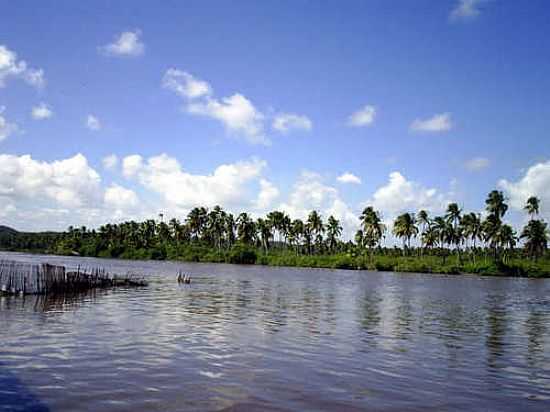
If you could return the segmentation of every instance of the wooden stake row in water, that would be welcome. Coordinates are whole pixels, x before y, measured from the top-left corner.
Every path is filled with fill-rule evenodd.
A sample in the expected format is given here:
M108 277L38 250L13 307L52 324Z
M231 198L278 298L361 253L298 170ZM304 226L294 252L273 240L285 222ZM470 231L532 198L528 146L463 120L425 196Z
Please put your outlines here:
M101 268L97 268L87 271L82 270L79 266L76 271L68 271L65 267L47 264L35 264L4 260L0 260L0 294L38 294L80 292L95 288L100 288L120 286L148 286L146 281L131 275L123 276L111 275Z

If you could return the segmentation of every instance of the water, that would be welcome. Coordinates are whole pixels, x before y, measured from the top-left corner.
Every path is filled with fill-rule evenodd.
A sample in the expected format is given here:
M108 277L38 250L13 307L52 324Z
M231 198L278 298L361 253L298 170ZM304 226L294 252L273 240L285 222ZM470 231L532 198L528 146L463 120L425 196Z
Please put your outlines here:
M129 271L145 275L150 281L148 288L104 290L85 295L52 299L41 297L0 297L0 411L363 411L489 410L494 411L550 411L550 280L486 278L245 266L106 260L1 253L0 257L29 261L45 261L67 265L102 266L121 274ZM178 285L174 277L181 268L192 275L192 285Z

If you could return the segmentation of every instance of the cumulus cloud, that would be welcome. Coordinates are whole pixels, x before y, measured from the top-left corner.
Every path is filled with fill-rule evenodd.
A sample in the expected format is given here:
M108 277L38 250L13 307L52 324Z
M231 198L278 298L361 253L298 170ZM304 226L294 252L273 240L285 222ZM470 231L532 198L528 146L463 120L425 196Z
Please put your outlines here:
M144 43L140 41L141 33L140 29L133 31L126 31L115 37L113 42L104 46L99 47L99 51L103 54L110 56L127 57L137 57L143 55L145 51L145 47Z
M126 156L122 162L122 171L124 176L128 178L135 176L140 169L142 168L143 164L143 158L139 155L135 154L135 155Z
M283 133L286 133L293 129L310 131L312 128L312 123L310 119L306 116L289 113L281 113L276 116L273 121L272 125L273 129Z
M176 93L182 97L189 99L199 98L200 97L212 95L212 89L209 83L205 81L196 78L192 75L184 71L172 68L168 69L163 77L162 83L163 87Z
M249 183L259 179L267 162L257 159L221 165L216 168L212 174L203 175L190 173L184 170L176 159L165 154L151 157L144 162L140 155L133 155L123 159L123 173L129 177L136 177L139 183L149 190L157 193L174 209L187 209L201 205L207 206L222 205L228 208L236 206L246 208L252 205L249 194Z
M99 119L95 116L91 114L89 114L86 119L86 126L89 130L93 131L97 131L101 129L102 125Z
M483 170L489 167L490 163L489 159L488 159L484 157L477 157L470 159L465 162L465 168L470 171L475 172Z
M445 132L451 130L453 126L450 113L443 113L441 114L437 114L430 118L426 119L415 119L409 128L413 131L420 132L432 132L430 133Z
M116 184L113 184L105 190L104 197L104 202L105 206L121 213L134 209L139 204L138 198L135 192L131 190Z
M371 199L367 203L383 213L385 218L388 223L396 216L401 213L416 211L424 209L430 212L435 213L443 211L452 198L452 193L440 193L437 189L425 187L419 183L409 180L399 172L395 171L390 173L388 182L376 190Z
M348 121L348 125L355 127L362 127L371 125L374 122L376 114L376 108L371 105L366 105L349 116Z
M522 177L518 180L514 182L503 179L498 182L498 186L505 192L509 198L510 204L515 210L522 210L525 205L526 200L531 196L537 196L541 201L541 212L546 219L550 219L550 161L538 163L528 168Z
M235 93L227 97L215 97L212 88L208 82L197 78L190 73L170 67L165 73L162 80L163 87L174 92L185 100L184 111L190 114L207 117L217 120L222 123L230 134L238 138L242 138L252 144L270 145L271 141L265 134L267 116L260 110L246 97L240 93ZM285 133L295 129L310 130L312 126L312 121L305 116L287 113L282 113L274 117L272 125L274 130Z
M9 122L3 115L4 110L5 112L5 108L4 106L0 106L0 141L4 140L12 134L18 131L19 127L15 123Z
M338 180L341 184L342 183L361 184L361 179L352 173L347 172L337 177L337 182Z
M266 210L270 208L275 200L279 197L280 193L278 189L268 180L263 178L259 180L260 186L260 191L255 202L254 207L259 210Z
M325 220L331 215L340 220L344 230L344 238L351 238L353 234L358 228L359 220L352 210L342 199L337 189L324 183L323 178L319 174L307 171L304 171L294 185L287 201L280 205L278 209L286 211L293 218L297 218L306 219L310 211L315 210L320 212Z
M89 166L86 158L80 154L75 155L74 157L49 163L35 160L29 155L19 156L0 154L0 196L5 196L12 199L29 198L41 200L45 198L53 201L57 205L65 207L79 207L83 205L93 203L96 199L101 180L99 174Z
M474 19L479 16L480 12L480 5L485 0L458 0L455 6L450 13L449 18L453 21L463 20L462 21Z
M221 121L225 126L227 130L245 138L249 143L256 144L270 144L269 140L264 134L264 116L247 98L240 94L235 94L231 96L223 98L220 100L210 98L203 102L192 103L188 105L187 109L189 113L210 117Z
M102 159L103 167L108 170L115 170L118 165L119 160L117 156L114 154L112 154L107 156Z
M9 78L17 78L21 79L30 85L39 88L43 87L45 84L44 74L42 69L38 69L30 68L25 60L18 60L16 53L3 45L0 45L0 88L4 87Z
M53 116L53 112L49 106L44 103L40 103L39 105L32 108L31 115L33 119L38 120L42 120L50 118Z

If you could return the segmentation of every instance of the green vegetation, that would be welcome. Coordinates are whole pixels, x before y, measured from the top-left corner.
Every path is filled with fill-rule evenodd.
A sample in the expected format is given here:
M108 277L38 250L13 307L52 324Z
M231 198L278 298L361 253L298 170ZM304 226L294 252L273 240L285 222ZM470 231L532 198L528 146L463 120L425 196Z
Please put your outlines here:
M550 257L547 251L549 233L546 222L539 218L539 200L535 197L529 198L525 207L529 220L519 236L503 219L508 209L502 192L494 190L486 198L486 217L473 213L464 213L456 203L449 204L445 214L431 218L426 210L399 215L393 223L392 235L402 240L402 248L381 247L387 231L379 212L367 206L360 217L360 227L354 237L354 241L341 241L342 227L334 216L329 216L326 225L318 211L312 211L306 220L292 219L282 211L269 212L266 217L254 220L245 212L235 217L218 206L210 210L200 207L192 209L183 223L174 218L168 222L149 220L140 223L133 221L117 224L107 224L96 230L70 227L65 233L20 233L5 227L0 227L0 248L7 250L28 251L101 257L136 259L179 260L199 262L222 262L242 264L376 270L384 271L495 275L539 277L550 277ZM414 239L420 246L411 245Z

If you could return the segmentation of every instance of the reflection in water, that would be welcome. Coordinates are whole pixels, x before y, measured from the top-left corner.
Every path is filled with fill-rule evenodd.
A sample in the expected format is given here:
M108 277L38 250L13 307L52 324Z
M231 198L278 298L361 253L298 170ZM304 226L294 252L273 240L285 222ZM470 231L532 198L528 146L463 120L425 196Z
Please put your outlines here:
M33 404L50 411L96 410L190 410L194 411L245 410L494 410L543 410L550 399L550 330L549 282L522 280L379 273L147 262L104 261L100 264L120 273L130 271L150 277L149 288L100 290L78 295L0 298L0 411ZM193 285L178 285L173 277L180 269L193 276ZM47 257L57 263L89 265L88 259ZM22 260L38 258L18 255Z

